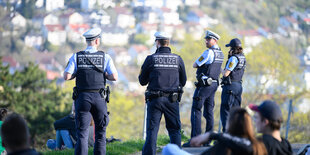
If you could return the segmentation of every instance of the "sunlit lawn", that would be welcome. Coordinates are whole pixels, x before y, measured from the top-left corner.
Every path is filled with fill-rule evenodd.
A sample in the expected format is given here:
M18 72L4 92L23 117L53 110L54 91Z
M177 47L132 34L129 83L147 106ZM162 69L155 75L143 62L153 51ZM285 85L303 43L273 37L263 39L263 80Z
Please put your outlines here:
M131 140L123 142L115 142L107 144L107 150L106 154L109 155L123 155L132 154L141 151L144 144L144 140L140 139L135 139L137 140ZM71 150L55 151L43 151L41 152L45 155L63 155L74 154L74 149L69 149ZM157 141L157 146L163 146L169 143L169 137L166 135L159 135ZM93 148L90 148L88 154L91 155L93 154ZM189 140L188 139L187 137L182 136L182 140L185 141Z

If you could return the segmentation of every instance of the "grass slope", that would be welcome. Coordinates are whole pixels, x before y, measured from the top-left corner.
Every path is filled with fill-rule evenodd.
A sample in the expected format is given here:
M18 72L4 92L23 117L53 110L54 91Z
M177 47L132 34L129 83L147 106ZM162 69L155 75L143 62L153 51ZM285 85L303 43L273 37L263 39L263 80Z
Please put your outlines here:
M107 144L106 148L107 150L106 154L109 155L123 155L132 154L141 151L144 144L144 140L140 139L135 139L137 140L131 140L124 142L115 142ZM53 151L43 151L42 154L45 155L67 155L74 154L74 149L69 149L71 150ZM157 139L157 146L163 146L169 143L170 139L169 138L167 135L159 135ZM93 148L90 148L88 154L91 155L93 154ZM182 136L182 140L184 141L188 140L188 138L184 136Z

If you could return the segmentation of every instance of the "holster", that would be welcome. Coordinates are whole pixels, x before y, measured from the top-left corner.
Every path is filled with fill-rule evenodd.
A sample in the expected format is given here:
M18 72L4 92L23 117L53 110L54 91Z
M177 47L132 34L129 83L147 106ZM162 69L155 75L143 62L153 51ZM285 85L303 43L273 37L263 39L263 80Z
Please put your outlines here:
M102 98L106 100L107 103L109 103L110 90L108 85L106 88L101 88L99 91L100 94Z
M223 75L221 85L230 85L231 84L231 80L230 76L224 77Z
M203 86L208 86L212 85L213 79L210 77L205 76L202 72L197 78L198 80L197 84L196 82L195 85L196 87ZM204 79L203 77L208 77Z
M145 93L145 97L146 101L149 101L155 98L160 97L160 91L151 91L147 90Z
M174 102L178 101L178 96L179 96L177 92L172 92L174 93L170 93L169 98L170 102Z
M168 98L170 102L174 102L178 101L179 95L179 93L177 92L170 93L166 93L161 91L148 91L148 89L145 93L145 97L146 101L150 101L155 98L161 97L165 96L163 97L168 97Z
M78 96L78 92L77 87L75 87L73 88L72 99L75 100L76 100Z
M181 102L181 100L183 93L184 93L183 88L179 87L178 92L178 100L177 98L178 102Z
M229 94L228 103L229 107L231 108L235 106L236 106L234 101L235 99L235 95L233 91L231 90L227 93Z

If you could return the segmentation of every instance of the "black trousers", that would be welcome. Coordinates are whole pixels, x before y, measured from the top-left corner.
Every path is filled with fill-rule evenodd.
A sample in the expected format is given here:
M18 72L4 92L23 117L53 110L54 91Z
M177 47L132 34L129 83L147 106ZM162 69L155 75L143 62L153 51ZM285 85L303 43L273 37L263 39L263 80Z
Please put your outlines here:
M166 97L159 97L153 99L147 103L147 134L145 143L143 147L142 154L145 155L155 155L156 153L156 146L157 136L162 115L163 114L164 114L166 125L170 139L170 143L177 144L180 148L181 144L181 132L180 134L181 126L179 108L179 103L177 102L170 102L170 100Z
M91 116L93 117L95 125L95 134L94 155L106 155L106 128L109 122L109 118L107 112L107 106L105 100L100 96L99 92L80 92L75 102L76 121L77 135L77 143L75 147L75 155L88 155L88 139L89 131L88 131L90 124L91 120Z
M203 116L205 117L206 121L206 132L211 131L213 130L214 122L214 116L213 112L214 108L214 98L216 91L218 87L218 83L214 82L209 86L199 87L197 87L194 93L193 100L193 102L191 112L191 124L192 128L191 133L191 138L201 134L201 120L202 113L201 111L203 106L204 111Z
M239 106L240 108L242 99L241 97L243 88L241 82L233 82L229 85L224 85L222 91L221 98L221 102L220 113L222 125L223 126L222 131L225 132L226 130L226 126L227 118L229 114L230 109L235 106Z

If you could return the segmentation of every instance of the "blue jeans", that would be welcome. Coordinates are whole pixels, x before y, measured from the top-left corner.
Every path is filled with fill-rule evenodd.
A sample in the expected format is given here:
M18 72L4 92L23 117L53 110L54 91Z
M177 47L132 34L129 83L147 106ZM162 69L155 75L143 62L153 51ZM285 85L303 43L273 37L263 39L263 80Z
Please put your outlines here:
M168 144L164 147L162 151L162 155L193 155L189 153L181 149L181 148L174 144L168 143L170 144Z
M71 148L69 149L73 148L73 144L68 130L57 130L56 133L56 147L57 149L61 149L61 146L64 145L67 147L65 148Z

